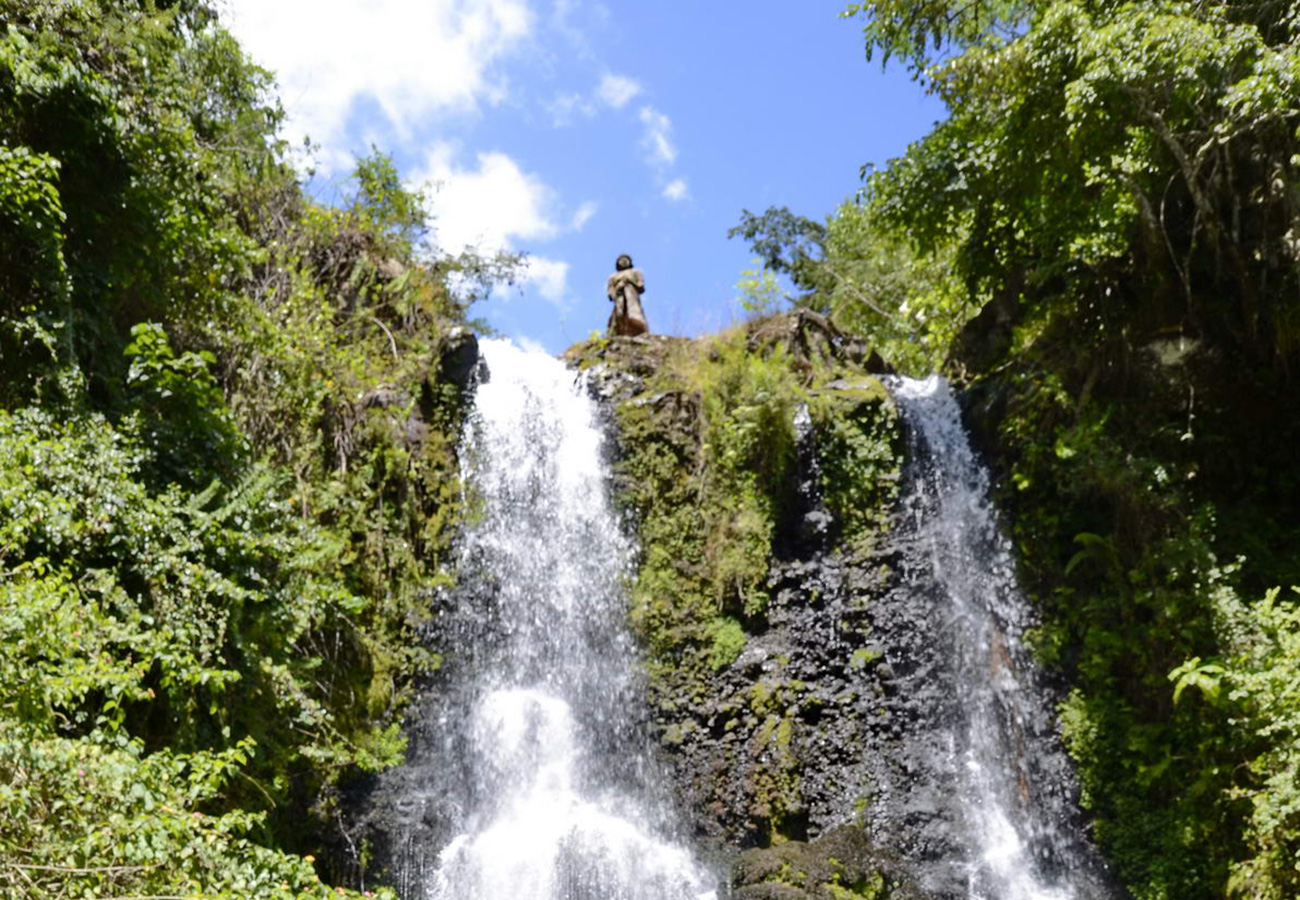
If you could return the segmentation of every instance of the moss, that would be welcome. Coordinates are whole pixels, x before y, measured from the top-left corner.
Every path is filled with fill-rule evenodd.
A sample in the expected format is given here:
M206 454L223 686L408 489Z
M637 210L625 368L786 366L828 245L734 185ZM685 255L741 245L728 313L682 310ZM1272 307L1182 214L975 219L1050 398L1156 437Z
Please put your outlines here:
M617 403L614 413L619 450L616 471L619 498L637 522L642 552L633 597L633 620L656 658L683 661L695 656L700 667L722 668L738 655L735 629L723 629L720 619L731 619L748 632L762 628L770 598L765 586L782 520L794 500L795 411L807 402L819 427L818 448L823 470L822 489L844 532L861 537L884 524L884 509L895 495L898 469L898 421L881 382L814 343L814 351L799 357L788 348L797 344L789 322L803 322L798 317L776 318L701 340L656 343L599 339L574 347L567 356L581 368L596 360L610 367L631 369L645 376L640 390Z
M902 435L896 412L884 386L876 378L867 378L846 386L824 388L814 393L809 403L809 411L817 430L818 458L821 470L821 490L827 508L836 521L840 540L857 556L869 551L877 534L887 526L888 511L897 497L901 474Z
M709 663L712 668L717 669L725 668L733 663L743 650L746 638L740 623L729 617L719 617L714 619L705 627L713 643L709 652Z
M755 816L767 822L767 842L774 845L802 835L803 800L801 795L802 769L796 750L796 732L802 686L795 682L764 679L750 687L744 706L746 713L758 722L750 740L750 757L754 762L749 777Z
M733 669L750 639L768 630L772 563L792 550L791 523L800 517L800 438L794 422L801 407L809 408L815 429L813 444L823 467L820 488L841 530L866 548L885 522L885 510L896 494L899 449L897 416L881 382L862 369L863 347L846 356L842 336L823 331L816 317L793 315L761 320L711 338L693 341L637 338L586 342L566 354L611 396L615 429L615 496L635 526L641 549L632 593L631 620L646 645L649 682L668 746L727 737L726 763L747 799L746 839L773 843L801 836L806 827L799 756L800 715L808 701L806 687L781 676L788 659L767 657L762 681L746 684Z
M620 457L615 471L621 498L638 521L642 553L633 595L632 619L658 661L672 660L674 680L730 665L744 646L743 624L762 619L769 601L765 586L776 525L793 455L793 409L800 392L787 358L779 350L765 356L747 354L742 332L709 341L663 346L657 366L640 393L615 407Z
M881 656L881 652L867 648L859 648L852 653L850 660L850 666L854 669L861 669L865 668Z
M881 873L873 872L866 878L851 884L841 884L839 872L832 880L823 885L826 892L832 900L878 900L887 896L886 890L887 886L885 879Z
M733 895L739 898L778 896L800 897L809 900L915 900L926 896L894 859L873 847L863 830L854 826L840 826L811 841L793 840L773 847L747 850L739 855L733 869ZM770 893L763 889L767 884L796 889L797 893Z

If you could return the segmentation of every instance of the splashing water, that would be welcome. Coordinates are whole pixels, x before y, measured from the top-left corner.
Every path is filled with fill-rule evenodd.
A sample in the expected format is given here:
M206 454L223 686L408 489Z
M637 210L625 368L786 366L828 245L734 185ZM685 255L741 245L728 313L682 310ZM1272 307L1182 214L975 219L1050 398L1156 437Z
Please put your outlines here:
M943 746L951 789L957 793L956 838L968 900L1097 900L1111 896L1099 859L1080 832L1069 765L1056 741L1046 687L1021 637L1030 623L1030 606L1017 587L1010 544L1000 532L988 498L988 475L972 453L956 402L943 379L935 376L922 380L891 378L888 385L909 429L911 476L904 509L917 563L912 583L933 593L951 690L949 711L926 741Z
M625 629L625 581L631 550L607 504L602 444L593 405L561 362L502 341L484 341L481 348L491 377L479 387L462 453L476 505L464 542L460 581L471 584L452 613L459 683L454 706L473 710L459 723L444 711L440 804L457 811L451 830L457 835L440 850L432 871L421 877L423 896L431 900L675 900L712 899L712 880L672 837L672 819L654 798L661 794L640 723L634 648Z

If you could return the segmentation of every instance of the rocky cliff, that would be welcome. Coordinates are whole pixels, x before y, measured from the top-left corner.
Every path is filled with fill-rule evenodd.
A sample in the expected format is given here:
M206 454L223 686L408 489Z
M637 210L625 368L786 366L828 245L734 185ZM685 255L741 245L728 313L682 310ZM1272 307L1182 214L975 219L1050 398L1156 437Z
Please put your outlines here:
M632 619L644 642L653 730L662 746L682 810L701 840L720 856L744 849L734 867L736 898L919 897L906 867L873 845L865 828L881 751L900 712L880 640L896 613L882 603L896 580L891 518L902 470L901 431L896 411L879 379L886 367L859 342L812 313L802 312L751 323L714 339L694 341L655 336L595 340L571 348L567 356L583 373L608 414L613 441L615 493L640 540L641 552L633 594Z

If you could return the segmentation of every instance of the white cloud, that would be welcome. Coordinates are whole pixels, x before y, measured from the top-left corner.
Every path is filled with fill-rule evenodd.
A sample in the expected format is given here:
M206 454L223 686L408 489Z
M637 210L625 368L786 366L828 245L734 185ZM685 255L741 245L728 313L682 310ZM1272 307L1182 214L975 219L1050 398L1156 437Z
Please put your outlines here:
M543 298L562 309L566 307L565 299L567 294L567 279L570 266L567 262L531 255L527 260L527 268L522 281L533 286Z
M677 157L677 151L671 139L672 123L668 116L648 104L640 109L639 117L644 126L642 144L648 155L648 159L652 164L665 165L672 165Z
M630 77L606 73L589 95L570 92L559 95L546 106L556 127L562 127L572 124L575 119L595 117L602 105L613 109L620 109L642 92L641 85Z
M558 194L539 177L522 169L510 156L499 152L477 153L473 167L458 166L453 146L442 142L430 149L417 181L429 181L428 204L433 220L436 243L443 250L454 254L469 247L485 254L518 249L519 242L544 242L570 230L578 230L596 213L597 205L590 201L582 203L564 224ZM518 285L532 287L538 295L563 311L571 306L568 289L569 262L544 256L528 255Z
M537 176L523 171L511 157L499 152L477 153L475 169L457 167L453 160L453 150L448 144L438 144L431 150L415 181L430 181L429 206L434 218L436 242L443 250L454 253L469 246L487 254L510 249L515 239L544 240L557 236L562 230L555 217L557 194Z
M673 201L681 201L689 198L689 188L685 178L677 178L664 187L662 192L662 196L667 199Z
M639 83L629 77L613 74L604 74L596 90L596 95L600 101L613 108L620 109L625 106L628 102L641 93L642 89Z
M595 215L598 210L598 204L593 201L585 201L575 212L570 223L570 229L574 231L581 230L584 225Z
M227 23L254 59L277 73L281 98L290 117L285 136L296 143L305 133L336 157L354 104L364 99L374 102L399 134L408 130L410 122L438 111L475 109L479 104L501 102L508 90L495 65L533 33L534 16L527 0L227 0Z
M596 111L594 104L587 98L579 94L571 93L558 96L546 106L551 115L553 125L558 128L569 125L578 117L588 118L594 115Z
M587 62L596 62L599 55L593 47L592 32L601 30L606 27L611 16L608 10L601 5L588 3L581 0L555 0L550 19L551 29L563 39L566 46L563 51L569 57Z

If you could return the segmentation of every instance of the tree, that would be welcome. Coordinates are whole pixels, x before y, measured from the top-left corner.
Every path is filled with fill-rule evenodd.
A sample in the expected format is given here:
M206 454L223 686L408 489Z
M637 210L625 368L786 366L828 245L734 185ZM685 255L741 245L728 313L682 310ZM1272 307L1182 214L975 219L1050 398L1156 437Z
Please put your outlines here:
M826 226L802 216L795 215L786 207L769 207L762 215L756 215L747 210L742 210L740 224L727 231L728 239L739 236L747 240L766 270L788 276L796 287L806 292L797 303L825 312L817 307L821 301L817 294L824 285L824 278L820 264L825 248Z
M1068 297L1093 308L1093 321L1130 316L1140 296L1140 328L1176 327L1211 339L1244 358L1290 366L1300 349L1300 282L1297 278L1297 162L1294 151L1300 99L1293 82L1300 65L1294 12L1286 4L1153 2L915 3L888 1L850 6L845 15L866 17L867 51L900 58L947 103L949 118L868 183L868 197L889 226L904 231L926 250L961 232L955 262L969 288L991 296L1010 291L1026 298Z
M761 287L775 273L787 275L805 293L793 300L797 305L831 315L839 324L869 339L878 352L901 370L919 375L938 369L957 330L975 309L951 275L952 241L925 253L918 252L906 236L889 227L871 207L854 200L846 202L823 224L795 214L785 207L772 207L760 216L743 210L741 224L728 231L728 237L743 236L759 256L762 272L746 272L743 284Z

